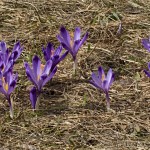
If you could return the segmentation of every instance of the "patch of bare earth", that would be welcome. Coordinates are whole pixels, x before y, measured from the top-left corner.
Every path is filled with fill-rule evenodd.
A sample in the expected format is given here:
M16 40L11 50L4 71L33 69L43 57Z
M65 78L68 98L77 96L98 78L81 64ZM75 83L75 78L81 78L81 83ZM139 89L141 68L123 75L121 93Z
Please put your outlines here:
M14 68L19 74L19 78L18 85L13 95L15 110L15 117L12 121L9 117L8 105L3 96L0 96L0 150L13 150L17 149L42 150L69 150L73 149L98 150L146 150L150 149L150 82L143 72L143 69L147 68L147 63L150 59L150 55L141 45L141 38L148 37L150 30L150 4L149 0L132 0L128 1L124 0L67 0L48 0L26 1L4 0L0 2L0 40L5 40L10 48L15 42L20 40L25 49L22 56ZM26 77L23 65L23 61L31 61L32 56L36 53L42 58L41 47L49 42L53 42L57 48L58 44L56 37L62 24L69 30L73 31L76 26L80 26L84 34L87 30L89 33L89 37L86 43L79 51L78 56L78 73L76 77L72 77L72 61L70 55L59 65L58 71L53 80L44 87L40 106L40 110L35 113L32 111L29 99L29 87L31 84ZM89 84L91 72L96 70L101 64L107 70L111 67L115 73L115 81L110 91L111 107L115 112L111 113L106 112L105 96ZM116 34L121 21L122 23L122 30L120 34Z

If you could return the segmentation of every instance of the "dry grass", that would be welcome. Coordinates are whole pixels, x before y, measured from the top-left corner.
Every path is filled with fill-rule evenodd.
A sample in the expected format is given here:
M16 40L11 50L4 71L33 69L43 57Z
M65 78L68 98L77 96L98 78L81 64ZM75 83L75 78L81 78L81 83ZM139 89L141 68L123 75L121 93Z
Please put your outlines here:
M16 92L13 96L15 103L15 108L16 112L14 121L9 118L7 102L1 98L0 109L0 149L5 150L11 149L12 150L18 149L31 150L69 150L73 149L98 150L150 150L150 86L149 79L143 74L143 69L147 67L147 63L150 59L150 55L141 45L141 38L149 36L150 26L150 4L149 0L132 0L128 1L124 0L69 0L46 0L26 1L4 0L0 2L0 40L5 40L11 48L14 42L20 40L24 48L23 55L16 65L16 69L19 73L19 83ZM32 112L29 100L28 86L32 84L27 79L23 67L23 60L30 61L35 52L42 56L41 47L51 41L57 46L59 44L56 38L60 25L66 26L68 30L73 30L77 25L82 28L84 34L87 30L90 34L87 42L79 52L78 57L79 64L78 69L78 76L72 79L72 62L69 56L59 65L59 69L53 81L44 88L42 102L40 106L40 110L35 114ZM115 110L115 113L107 113L105 107L105 97L88 83L92 71L96 70L99 65L102 65L107 71L110 66L114 70L116 77L110 92L111 102L111 108ZM123 29L120 35L116 35L120 21L122 22Z

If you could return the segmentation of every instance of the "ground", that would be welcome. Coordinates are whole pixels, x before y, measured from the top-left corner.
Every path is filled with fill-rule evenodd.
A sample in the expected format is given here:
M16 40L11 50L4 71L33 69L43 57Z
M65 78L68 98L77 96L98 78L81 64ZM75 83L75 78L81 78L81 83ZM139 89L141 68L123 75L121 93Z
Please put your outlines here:
M22 0L2 0L0 3L0 40L4 40L11 49L15 42L19 40L24 47L24 50L22 55L15 65L15 72L18 72L19 76L18 84L12 96L14 101L15 115L14 119L10 119L8 103L1 94L0 101L0 150L89 150L150 150L150 83L148 77L143 73L143 69L147 69L147 63L150 59L150 53L141 46L141 39L149 37L150 21L150 1L148 0L70 0L30 0L26 1ZM76 78L72 74L72 68L73 62L70 55L62 62L59 65L57 75L43 88L42 97L39 110L35 112L32 111L29 96L29 87L33 84L27 80L23 64L24 60L30 62L34 54L38 54L44 63L44 61L41 50L42 46L46 46L47 42L52 42L56 48L59 44L56 37L59 32L60 25L64 25L70 32L77 26L81 27L83 35L88 31L89 35L88 40L79 51L78 56L78 66ZM94 88L89 82L92 71L96 71L100 64L106 71L111 67L115 74L115 81L110 90L111 108L115 111L108 113L106 107L105 95L100 91ZM121 32L117 32L121 22L122 28Z

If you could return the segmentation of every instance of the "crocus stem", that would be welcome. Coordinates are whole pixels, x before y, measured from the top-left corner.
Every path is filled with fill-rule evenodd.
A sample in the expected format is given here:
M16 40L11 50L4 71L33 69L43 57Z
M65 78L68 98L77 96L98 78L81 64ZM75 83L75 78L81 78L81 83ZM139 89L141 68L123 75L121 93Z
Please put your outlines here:
M75 59L73 65L73 75L77 76L76 75L77 63L77 59Z
M107 106L106 105L107 109L108 113L110 110L110 100L108 92L105 92L106 96L106 100Z
M13 101L10 97L9 95L8 99L10 110L10 117L13 118L14 114L13 105Z
M39 108L39 107L41 96L39 92L36 103L36 108L34 109L38 110Z

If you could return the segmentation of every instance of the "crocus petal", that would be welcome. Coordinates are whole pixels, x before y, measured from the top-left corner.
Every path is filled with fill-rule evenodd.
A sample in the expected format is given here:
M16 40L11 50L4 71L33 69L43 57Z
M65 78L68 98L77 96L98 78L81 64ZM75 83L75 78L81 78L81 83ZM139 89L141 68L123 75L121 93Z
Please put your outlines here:
M44 59L47 61L50 59L50 55L47 55L47 54L46 50L43 50Z
M73 48L73 52L76 57L76 55L79 49L80 45L80 40L78 40L74 42Z
M46 64L42 73L43 74L47 74L47 76L50 72L52 64L52 60L48 60L46 63Z
M51 72L59 62L59 56L57 55L55 56L54 56L51 58L52 62L52 63Z
M150 72L149 72L146 70L144 70L145 74L150 78Z
M31 104L33 109L35 109L37 98L36 89L37 88L33 87L30 92L30 98Z
M14 46L12 53L14 56L13 56L13 60L16 61L20 56L23 50L23 47L20 46L20 42L18 42ZM14 53L14 54L13 53Z
M111 86L114 81L115 77L114 73L113 72L112 77L110 81L109 86Z
M80 42L79 48L82 46L87 39L88 37L88 31L84 36Z
M3 70L4 66L4 65L3 61L0 61L0 72Z
M12 81L16 81L17 83L18 77L18 73L14 74L13 75L11 71L10 74L11 72L9 79L8 83L9 83L10 86L12 82Z
M59 46L55 51L54 56L58 55L59 56L62 50L62 46Z
M33 68L33 72L36 78L37 80L37 78L41 73L41 62L38 56L36 54L33 58L32 62Z
M53 47L52 43L49 42L46 49L47 49L47 52L51 51L53 48ZM50 54L50 53L49 52L49 54Z
M60 43L65 43L66 44L63 38L59 35L57 35L57 38Z
M27 62L24 62L24 66L27 72L27 70L33 75L34 79L35 77L32 70Z
M11 62L10 60L4 69L3 74L4 76L13 69L13 65L14 63L12 59Z
M60 59L58 55L55 56L51 58L53 59L51 59L52 61L51 71L55 68L60 61L59 62Z
M112 71L112 69L109 69L108 73L107 74L106 81L107 79L107 87L106 87L108 90L114 80L114 75Z
M59 58L59 62L58 63L61 61L66 57L69 52L70 51L67 51Z
M59 55L54 55L51 59L53 63L59 59Z
M1 75L0 80L0 86L3 86L2 77Z
M6 44L6 43L2 41L0 43L0 49L4 54L7 49Z
M147 49L150 53L150 39L142 39L142 44L146 50Z
M102 83L102 89L105 91L103 92L108 92L108 81L106 80L105 79Z
M66 31L65 27L62 26L60 29L60 33L61 35L68 47L70 47L70 43L71 39L69 34L67 30Z
M20 51L21 48L19 40L18 42L14 44L13 51L13 52L16 51Z
M26 74L29 80L38 87L38 85L37 80L33 77L32 73L29 72L29 70L26 70Z
M15 62L18 58L19 58L23 50L23 48L21 47L15 51L14 52L14 58L13 58Z
M38 90L40 93L43 86L44 86L43 83L46 78L48 78L48 74L42 74L38 83Z
M71 54L72 55L73 55L72 48L71 48L67 45L65 43L61 43L64 49L68 50Z
M3 75L1 71L0 73L0 78L1 79L2 79ZM1 80L0 80L0 85L2 85L1 82Z
M3 60L5 64L6 65L9 59L9 54L10 56L9 50L7 49L4 54L3 56Z
M14 53L13 51L9 59L13 59L15 62L17 59L19 54L18 51L14 51Z
M14 89L16 85L16 81L13 80L9 86L9 88L7 94L10 95Z
M13 77L12 72L8 72L4 77L5 77L5 81L10 85L13 80Z
M99 83L101 83L100 80L97 75L93 72L91 76L94 84L98 86L96 87L102 88L101 84Z
M61 43L64 49L65 49L70 52L71 56L72 55L74 62L76 58L76 54L75 56L74 53L71 48L67 47L67 45L63 43Z
M148 62L148 68L150 71L150 62Z
M30 80L31 78L31 82L36 83L37 82L36 79L35 75L34 75L32 70L27 62L26 63L25 61L24 66L26 70L26 73L29 78Z
M75 30L74 35L74 41L79 40L80 40L81 31L79 27L78 26Z
M100 66L98 69L98 75L101 83L105 78L105 73L102 67Z
M48 77L44 80L42 87L49 81L52 79L55 74L57 70L57 67L55 67Z
M100 89L102 88L98 85L92 80L88 81L94 86L99 89Z
M9 84L10 82L10 80L11 82L13 77L12 76L12 72L8 72L5 76L2 76L5 78L5 82Z
M51 52L53 48L53 45L50 43L49 42L45 50L44 46L42 50L43 51L44 57L47 62L51 57Z

